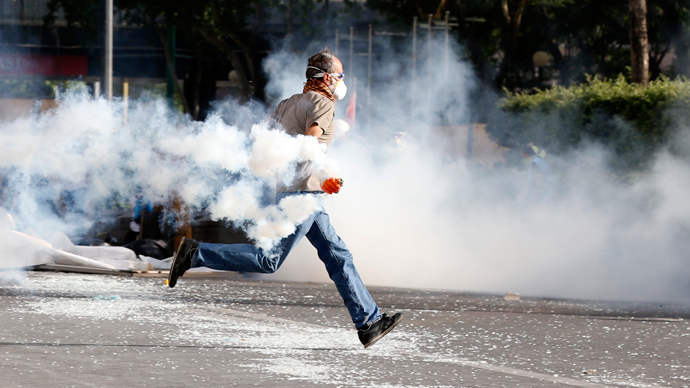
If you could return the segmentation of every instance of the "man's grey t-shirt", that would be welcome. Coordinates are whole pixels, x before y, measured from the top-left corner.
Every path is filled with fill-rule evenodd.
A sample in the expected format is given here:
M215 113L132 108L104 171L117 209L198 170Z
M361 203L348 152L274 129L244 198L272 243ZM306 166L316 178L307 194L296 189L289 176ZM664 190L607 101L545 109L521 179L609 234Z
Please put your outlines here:
M281 101L271 115L272 119L281 124L285 132L293 136L306 134L306 130L315 123L324 130L318 139L319 143L323 143L328 146L333 138L334 132L334 121L335 111L334 102L317 92L310 91L305 93L295 95L285 100ZM321 183L319 178L312 173L309 163L298 164L294 182L288 186L278 183L277 191L321 191Z

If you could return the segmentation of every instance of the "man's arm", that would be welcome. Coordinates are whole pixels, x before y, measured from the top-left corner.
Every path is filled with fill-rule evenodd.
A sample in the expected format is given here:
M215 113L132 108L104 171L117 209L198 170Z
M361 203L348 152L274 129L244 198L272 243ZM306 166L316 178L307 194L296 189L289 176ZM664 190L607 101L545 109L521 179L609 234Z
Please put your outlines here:
M311 136L318 138L324 133L324 130L317 124L315 123L308 127L304 135Z
M338 179L331 177L333 178L328 179L322 183L322 190L329 194L337 194L342 186L342 180ZM319 138L325 131L317 124L315 123L306 129L305 135L309 136L313 136Z

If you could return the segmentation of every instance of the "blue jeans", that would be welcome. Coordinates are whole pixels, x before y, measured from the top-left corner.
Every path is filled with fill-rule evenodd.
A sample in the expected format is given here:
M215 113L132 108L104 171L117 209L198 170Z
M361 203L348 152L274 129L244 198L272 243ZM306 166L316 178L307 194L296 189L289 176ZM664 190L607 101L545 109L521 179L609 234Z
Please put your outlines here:
M298 226L293 234L281 240L278 245L278 254L268 255L261 249L251 244L217 244L200 242L198 251L192 261L192 267L206 267L219 270L247 272L272 273L278 270L290 252L305 235L317 251L319 256L344 301L354 323L357 328L379 320L381 316L377 305L363 283L353 263L353 257L343 241L336 233L330 222L329 217L321 205L321 210L316 211L304 222ZM279 192L276 196L276 204L287 195L319 195L320 200L320 192Z

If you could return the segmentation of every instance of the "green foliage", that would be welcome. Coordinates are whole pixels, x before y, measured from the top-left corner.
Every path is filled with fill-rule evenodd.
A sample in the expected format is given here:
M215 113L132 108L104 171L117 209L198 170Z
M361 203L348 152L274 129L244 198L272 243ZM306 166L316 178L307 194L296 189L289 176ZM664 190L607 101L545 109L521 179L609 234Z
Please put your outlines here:
M63 90L73 88L85 88L86 86L82 80L54 80L36 79L10 78L8 79L0 79L0 97L7 98L23 98L32 99L37 98L42 99L55 98L56 90Z
M49 84L49 81L36 79L5 78L0 80L0 97L7 98L47 98L52 97L52 85Z
M684 79L672 80L662 77L654 81L647 87L629 83L622 75L615 79L605 80L589 77L584 84L568 87L556 87L531 94L511 93L498 104L489 126L490 136L500 144L509 147L515 147L531 142L537 143L555 152L563 152L587 142L598 143L614 151L616 156L614 166L622 169L644 167L645 156L667 143L675 127L690 120L690 81Z

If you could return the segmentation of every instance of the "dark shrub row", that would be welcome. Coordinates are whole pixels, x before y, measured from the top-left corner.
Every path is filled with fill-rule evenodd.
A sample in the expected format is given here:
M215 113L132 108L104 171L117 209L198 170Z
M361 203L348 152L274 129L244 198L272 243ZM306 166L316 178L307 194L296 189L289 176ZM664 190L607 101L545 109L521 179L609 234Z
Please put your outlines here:
M654 81L647 87L629 83L622 76L614 80L602 80L591 78L584 84L567 87L557 87L532 94L510 94L498 104L489 121L490 136L501 145L513 148L529 142L538 143L553 153L564 152L588 142L598 143L615 152L614 167L625 169L643 167L648 155L666 144L676 129L690 123L690 81L662 79Z

